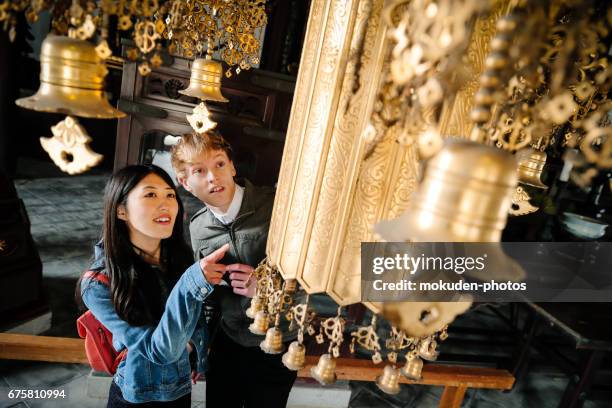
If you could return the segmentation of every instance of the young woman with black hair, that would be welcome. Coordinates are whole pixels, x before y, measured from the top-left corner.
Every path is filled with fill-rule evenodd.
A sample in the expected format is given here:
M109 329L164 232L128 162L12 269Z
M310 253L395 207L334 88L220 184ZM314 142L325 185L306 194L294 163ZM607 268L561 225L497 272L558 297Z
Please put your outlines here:
M209 340L202 317L202 303L225 273L225 265L217 264L229 247L225 245L193 265L192 254L183 237L183 207L170 176L157 166L127 166L114 174L107 184L104 197L103 240L95 247L95 260L89 269L95 273L106 274L110 281L110 288L91 276L81 278L77 286L77 297L112 334L114 347L118 352L127 348L127 357L119 364L109 392L108 407L172 405L190 407L191 383L197 381L200 372L204 372L204 363ZM189 353L197 353L197 370L191 371Z

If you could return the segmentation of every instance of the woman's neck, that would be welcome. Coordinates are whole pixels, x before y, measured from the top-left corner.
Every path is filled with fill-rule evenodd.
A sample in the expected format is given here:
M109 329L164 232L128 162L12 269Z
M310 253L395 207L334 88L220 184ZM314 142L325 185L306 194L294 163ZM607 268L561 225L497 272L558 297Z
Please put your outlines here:
M157 239L134 239L137 237L131 237L131 242L134 249L138 255L142 257L145 262L151 264L156 265L160 265L161 240Z

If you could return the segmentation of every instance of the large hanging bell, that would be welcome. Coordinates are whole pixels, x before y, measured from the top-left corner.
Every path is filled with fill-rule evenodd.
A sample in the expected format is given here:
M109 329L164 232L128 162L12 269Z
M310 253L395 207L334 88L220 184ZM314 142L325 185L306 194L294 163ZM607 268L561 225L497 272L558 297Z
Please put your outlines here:
M397 219L378 223L374 230L387 241L438 242L499 242L512 202L512 196L517 183L517 165L516 158L504 150L461 139L447 139L443 148L427 163L424 178L415 195L402 216ZM465 272L466 276L482 280L492 279L518 281L523 278L525 274L521 267L504 253L499 245L488 248L488 268L482 271L476 270ZM495 277L488 274L487 270L495 270ZM491 267L499 264L499 268Z
M265 335L269 326L269 321L268 317L263 310L256 313L254 322L250 324L249 329L253 334L261 335Z
M519 160L518 173L519 181L520 183L547 190L548 186L541 181L541 176L546 163L547 155L545 152L540 151L530 148Z
M330 354L327 353L322 355L319 359L317 366L311 368L311 374L313 378L317 380L320 384L324 385L328 385L332 384L336 381L337 377L335 373L336 361Z
M199 58L194 60L192 64L190 82L188 88L179 91L181 94L194 97L206 101L229 102L221 93L221 81L223 70L221 63L207 58Z
M437 342L431 338L426 338L420 342L418 352L419 356L424 359L428 361L435 361L437 358L439 353L437 350Z
M251 301L250 307L246 309L246 314L248 318L254 319L256 315L256 313L262 310L263 310L263 304L262 299L258 296L254 296Z
M260 343L260 347L265 353L270 354L278 354L284 351L284 346L282 340L282 334L281 330L276 327L272 327L267 330L265 339Z
M382 375L376 378L376 386L384 392L388 394L394 395L399 393L400 391L399 379L400 373L398 369L391 365L386 365Z
M107 74L107 68L97 54L93 45L87 41L49 34L42 43L41 54L40 87L35 95L17 100L16 104L21 107L38 111L58 113L67 115L91 118L118 118L126 115L113 107L107 101L104 91L104 79Z
M423 363L422 359L418 356L416 352L411 353L407 353L406 358L407 362L401 370L402 375L403 375L407 378L415 381L419 381L422 377L422 373Z
M413 199L402 217L396 220L378 223L376 231L388 241L404 241L408 239L418 242L498 242L506 223L512 195L517 183L516 169L517 165L515 157L505 151L466 140L448 139L443 148L427 164L423 181Z
M282 357L282 361L285 366L290 370L297 371L304 367L305 363L305 358L306 350L305 346L297 341L293 341L289 346L288 350Z

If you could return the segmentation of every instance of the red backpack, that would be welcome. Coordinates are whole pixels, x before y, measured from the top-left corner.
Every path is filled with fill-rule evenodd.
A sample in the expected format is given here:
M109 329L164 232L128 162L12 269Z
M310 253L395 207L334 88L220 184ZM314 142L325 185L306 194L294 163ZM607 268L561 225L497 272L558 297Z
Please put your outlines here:
M79 336L85 339L85 350L89 363L94 370L109 373L107 374L114 375L119 364L127 356L127 348L117 353L112 344L112 333L88 310L77 319L77 328ZM111 286L107 276L101 273L96 273L92 271L87 271L82 278L92 278L102 283L107 286Z

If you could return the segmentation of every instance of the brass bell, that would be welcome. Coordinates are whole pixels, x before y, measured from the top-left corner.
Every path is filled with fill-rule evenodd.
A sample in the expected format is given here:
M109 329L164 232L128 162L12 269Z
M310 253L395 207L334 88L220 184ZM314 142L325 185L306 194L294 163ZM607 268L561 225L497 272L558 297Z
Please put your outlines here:
M282 361L285 366L289 369L295 371L299 370L304 367L305 363L305 356L306 350L305 346L297 341L293 341L289 346L288 350L282 357Z
M179 91L179 93L206 101L229 102L221 93L221 81L223 70L221 63L208 58L198 58L193 61L191 69L191 73L189 86L185 89Z
M263 310L256 313L254 322L250 324L249 329L253 334L261 335L265 335L269 325L268 317Z
M516 169L517 165L514 156L505 151L466 140L448 139L442 149L427 164L423 181L403 216L399 220L382 222L376 226L376 230L386 241L404 241L408 239L419 242L498 242L507 220L507 214L510 207L512 194L517 183Z
M520 183L543 189L549 188L541 180L542 171L546 163L547 155L546 153L531 148L525 153L519 161L518 171L519 181Z
M284 351L284 346L282 340L282 334L281 330L276 327L272 327L267 330L265 339L260 343L260 347L265 353L270 354L278 354Z
M17 100L16 104L21 107L38 111L58 113L67 115L91 118L116 118L125 117L124 113L112 107L106 99L104 91L104 79L108 72L106 67L96 52L93 44L83 40L49 34L42 43L40 58L41 63L40 78L40 87L35 95Z
M407 378L415 381L419 381L422 377L421 372L422 374L423 363L422 359L415 353L409 353L406 357L407 361L403 368L401 369L401 373Z
M297 280L295 279L289 279L285 281L284 291L288 294L292 294L296 292L297 288Z
M388 394L394 395L400 393L400 388L399 381L400 373L398 369L391 365L386 365L382 375L376 378L376 386L384 392Z
M517 165L516 158L506 151L474 142L461 139L447 139L443 148L428 162L422 182L403 215L398 219L377 223L374 231L387 241L440 242L499 242L506 223L517 181ZM490 248L488 255L488 265L503 265L494 277L477 270L466 272L467 276L483 280L493 279L517 281L523 278L525 274L521 267L504 253L501 247Z
M430 338L426 338L420 342L418 353L420 357L426 360L431 361L435 361L437 358L439 353L436 349L437 347L437 342Z
M313 378L317 380L320 384L324 385L328 385L332 384L336 382L337 377L335 373L336 361L330 354L327 353L322 355L319 359L317 366L311 368L311 374Z
M256 315L256 313L262 310L263 310L263 304L262 299L258 296L254 296L251 301L250 307L246 309L246 314L248 318L254 319Z

